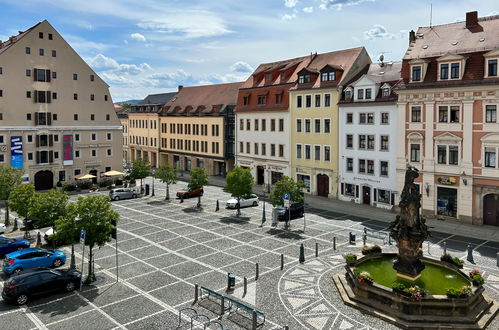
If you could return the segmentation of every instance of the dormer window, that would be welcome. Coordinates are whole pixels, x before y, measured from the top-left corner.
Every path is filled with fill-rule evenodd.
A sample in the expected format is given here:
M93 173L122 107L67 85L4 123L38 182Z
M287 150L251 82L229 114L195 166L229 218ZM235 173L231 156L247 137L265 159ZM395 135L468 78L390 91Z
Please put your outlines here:
M383 97L387 97L390 96L391 93L390 88L391 87L385 87L383 88L382 89L382 95Z
M416 82L420 82L421 80L421 76L422 66L420 65L414 65L413 67L412 65L411 76L411 81Z
M272 74L271 73L267 73L266 75L265 73L265 80L267 81L271 81L272 79Z
M256 104L261 105L265 105L266 103L266 96L264 95L259 95L258 98L258 103Z
M487 77L498 77L498 59L488 59L487 62Z
M310 83L311 79L310 74L303 74L305 75L300 75L299 78L298 82L299 84Z
M363 100L364 98L364 89L358 89L357 92L357 99L359 100Z
M370 88L366 88L365 93L365 98L366 100L371 99L372 93L372 89Z
M344 93L345 97L345 100L351 100L351 99L353 95L352 91L352 87L347 87L344 92L345 94Z
M249 105L249 96L243 96L243 105Z
M460 62L453 62L451 63L441 63L439 67L440 69L440 76L439 74L440 80L456 79L460 79L460 66L461 68Z
M332 81L336 80L335 76L335 72L334 71L332 72L323 72L321 75L321 81L325 82L328 81Z

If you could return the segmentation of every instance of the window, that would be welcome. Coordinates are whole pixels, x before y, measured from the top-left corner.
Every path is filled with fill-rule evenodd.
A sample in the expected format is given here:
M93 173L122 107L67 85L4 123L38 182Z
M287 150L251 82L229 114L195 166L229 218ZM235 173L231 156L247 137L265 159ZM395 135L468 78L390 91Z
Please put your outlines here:
M51 55L52 53L52 57L56 57L57 53L56 54L56 50L52 50Z
M246 153L249 153L247 154L251 153L250 148L250 143L248 142L246 142Z
M35 94L35 102L40 103L49 103L49 101L47 98L47 94L49 98L50 96L50 92L42 91L36 91Z
M486 105L486 111L485 122L488 123L496 123L497 121L497 106L495 105Z
M411 144L410 147L410 161L413 162L420 162L420 144Z
M106 139L109 141L113 140L112 139L112 133L107 133L106 135Z
M266 143L262 143L261 146L261 155L264 155L265 157L266 153Z
M353 122L353 113L347 113L346 116L346 123L348 124L352 124Z
M359 149L366 149L366 144L367 136L365 135L359 135Z
M302 132L302 119L296 119L296 132Z
M451 63L451 79L459 79L460 75L460 63Z
M77 121L78 119L78 114L74 114L74 120Z
M53 71L52 74L52 79L56 79L57 77L57 73Z
M440 79L443 80L448 79L449 75L449 64L447 63L443 63L445 64L440 64Z
M90 96L90 100L93 101L94 101L94 94L91 94Z
M44 32L39 32L39 38L42 39L43 39L44 34L42 33Z
M316 119L314 120L315 124L315 133L320 133L321 120L320 119Z
M303 74L305 75L300 75L299 78L298 82L299 84L310 83L311 79L311 78L310 74Z
M380 161L380 176L388 176L388 162L386 161Z
M110 115L108 114L106 114L106 121L109 121L110 119Z
M321 96L320 94L316 94L315 97L315 107L320 107L321 105Z
M390 96L391 92L389 87L386 87L382 88L382 95L383 97L387 97Z
M73 80L77 80L78 79L78 75L75 73L73 73Z
M326 107L330 107L331 105L331 94L325 94L324 97L324 106Z
M104 95L104 100L107 101L108 101L108 95Z
M327 162L331 161L330 154L331 153L330 150L330 146L324 146L324 161L328 161Z
M51 40L53 40L53 36L50 32L48 35L48 39ZM62 181L61 179L60 181Z
M297 97L297 108L301 108L302 106L302 97L303 96L299 95Z
M27 120L31 120L32 118L32 114L31 113L27 113L26 118Z
M329 81L334 81L335 79L335 72L333 71L334 72L329 72L329 73L328 77Z
M57 94L58 93L54 92L52 94L52 99L57 99Z
M358 89L357 92L357 99L362 100L364 97L364 90L362 89Z
M75 169L74 172L75 177L76 175L80 175L81 174L81 170L79 169Z
M389 113L385 112L383 113L381 113L381 124L389 124Z
M27 141L28 143L32 143L33 141L33 135L27 135Z
M240 119L239 123L239 127L242 132L244 129L244 120L242 119Z
M80 141L80 134L76 133L74 136L75 141L78 141L76 142Z
M447 122L454 123L459 123L460 119L460 107L458 106L439 106L439 114L438 112L439 118L439 122L442 123L449 123Z
M271 144L271 156L275 156L275 144Z
M243 105L249 105L249 96L244 96L243 99Z
M487 167L495 168L496 166L496 148L490 147L485 147L485 162L484 166Z
M321 81L334 81L335 79L335 73L334 71L332 72L323 72L321 75Z
M279 119L279 131L282 132L284 131L284 119Z
M31 69L26 69L26 76L29 77L31 76Z
M266 119L262 119L261 122L261 131L266 131Z
M279 157L284 157L284 145L280 144L279 147Z
M329 133L331 132L330 123L330 119L324 119L324 133Z
M439 146L441 145L437 146L438 160L437 160L439 164L445 164L448 162L446 161L447 147L445 146Z
M275 131L276 129L276 123L275 119L271 119L271 131Z
M305 145L305 159L310 160L311 156L311 149L310 145Z
M411 122L421 122L421 107L419 106L415 106L411 108Z
M359 116L359 124L366 124L367 120L367 117L366 113L360 113Z
M320 161L320 156L321 146L316 146L318 145L314 146L314 151L315 159L316 161Z
M311 106L311 95L306 95L305 98L305 106L306 108L310 108Z
M33 153L29 152L28 155L28 160L32 161L33 159Z
M259 154L259 145L258 143L254 143L254 154L257 155Z
M40 82L48 81L47 77L46 76L46 70L42 69L34 69L35 77L35 81L42 81Z
M377 192L378 192L377 201L380 203L390 204L390 191L388 190L378 189Z
M344 195L348 196L355 197L355 194L356 186L352 184L345 184L345 191Z
M92 149L91 152L91 156L93 157L97 157L97 150L96 149Z
M347 136L346 134L346 148L353 148L353 136L352 134L348 134Z
M90 76L90 81L94 81L95 78L93 74L91 75Z
M39 50L39 54L40 56L44 56L44 49L40 48Z
M240 153L244 153L244 143L242 142L240 142L239 149ZM198 141L193 141L196 142Z
M74 93L73 98L74 100L78 100L78 94L76 93Z
M30 51L30 47L26 47L25 49L25 53L28 54L32 53Z
M417 82L421 81L421 74L422 68L419 64L418 66L412 66L412 73L411 77L413 82Z
M365 91L365 99L371 99L371 96L372 92L371 88L367 88Z
M55 151L54 150L54 154L52 155L54 155L54 159L59 159L59 152Z
M251 123L250 119L247 119L246 122L246 130L248 130L249 131L251 127Z
M90 120L94 121L92 120L95 120L95 115L93 114L91 114L90 119Z
M305 119L305 131L306 133L310 133L311 129L311 126L310 119Z
M458 146L449 146L449 165L458 165Z
M97 140L97 134L95 133L91 133L91 140L93 141Z
M498 75L498 60L496 59L488 59L487 61L488 77L497 77Z
M359 159L358 164L359 167L358 170L359 173L365 173L366 171L366 160L364 159Z
M29 98L31 98L31 91L27 91L26 93L26 97Z
M374 124L374 113L368 113L367 116L367 123L370 124Z
M275 94L275 104L281 104L282 102L282 94Z
M383 151L388 151L389 149L389 136L383 135L380 138L380 150Z
M370 174L374 174L374 160L367 160L367 173Z
M345 89L345 100L350 100L352 96L352 92L351 89L347 89L346 91Z
M375 148L375 136L373 135L368 135L367 138L367 149L370 150L374 150Z
M56 114L52 114L52 120L55 121L58 119L58 115Z
M258 99L257 104L260 105L265 105L266 103L266 96L264 95L259 95L257 101Z

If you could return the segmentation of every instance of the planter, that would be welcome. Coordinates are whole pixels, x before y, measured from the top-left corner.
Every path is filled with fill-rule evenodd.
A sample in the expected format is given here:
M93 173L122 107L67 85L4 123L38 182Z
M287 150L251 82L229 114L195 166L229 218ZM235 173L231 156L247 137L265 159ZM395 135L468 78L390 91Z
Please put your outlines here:
M443 257L440 258L441 261L454 266L458 268L458 269L462 269L464 265L465 264L459 263L455 263L454 261L447 259Z

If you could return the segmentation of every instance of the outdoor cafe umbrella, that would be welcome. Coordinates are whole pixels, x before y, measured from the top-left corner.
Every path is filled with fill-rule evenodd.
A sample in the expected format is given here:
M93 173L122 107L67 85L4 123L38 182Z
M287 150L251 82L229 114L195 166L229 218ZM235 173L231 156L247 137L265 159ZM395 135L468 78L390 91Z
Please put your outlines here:
M104 176L116 176L125 175L125 173L119 171L113 170L103 173Z
M80 180L91 179L96 178L96 176L89 174L83 174L85 175L76 176L75 178L76 180Z

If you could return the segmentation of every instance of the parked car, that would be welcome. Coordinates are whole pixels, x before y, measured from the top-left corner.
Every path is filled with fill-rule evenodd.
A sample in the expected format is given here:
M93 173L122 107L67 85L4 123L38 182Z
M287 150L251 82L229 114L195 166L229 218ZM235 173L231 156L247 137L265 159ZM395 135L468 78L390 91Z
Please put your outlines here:
M0 234L4 234L6 229L6 227L4 223L0 223Z
M109 196L111 200L113 200L118 201L116 200L135 198L138 196L138 192L134 189L130 188L115 188L117 189L113 189L109 192Z
M302 203L294 203L289 207L282 206L278 206L276 207L277 217L278 221L286 221L290 220L290 213L289 209L291 209L291 220L303 217L304 213L304 204Z
M42 295L58 291L65 291L70 292L78 288L81 280L81 273L76 270L35 269L23 272L18 275L10 277L4 284L2 294L3 299L8 302L19 305L26 304L33 296Z
M9 253L13 252L17 250L25 249L30 247L30 241L23 238L17 238L13 239L0 236L0 257L2 257Z
M38 223L38 219L34 218L26 218L23 220L23 224L26 230L31 230L39 228Z
M29 248L7 254L3 262L3 271L8 275L14 274L16 275L25 270L43 267L59 267L66 262L66 253L60 250L48 250L37 248Z
M249 195L251 196L246 196L246 198L241 197L239 200L240 207L258 206L259 202L259 197L254 194ZM235 196L226 202L226 207L229 208L237 208L238 206L238 200Z
M182 189L181 188L178 192L177 190L176 196L179 198L188 198L193 197L202 196L204 192L203 187L201 187L193 189L186 187Z

